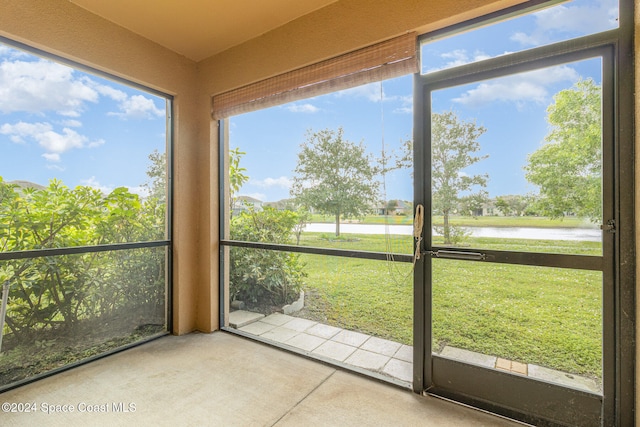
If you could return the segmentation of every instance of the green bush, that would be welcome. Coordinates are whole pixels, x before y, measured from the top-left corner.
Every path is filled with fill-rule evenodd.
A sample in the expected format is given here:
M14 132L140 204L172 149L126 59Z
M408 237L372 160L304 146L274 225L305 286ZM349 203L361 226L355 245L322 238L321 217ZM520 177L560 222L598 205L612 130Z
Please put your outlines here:
M11 332L16 339L28 340L39 331L64 328L68 331L84 320L117 316L124 311L148 319L147 312L163 323L165 272L164 250L152 249L138 249L6 260L0 263L0 281L8 280L11 285L7 310L5 332ZM47 188L39 189L29 188L21 189L5 182L0 178L0 251L13 252L37 249L75 247L162 239L164 232L164 205L154 198L141 201L138 196L122 187L105 196L98 190L81 186L70 189L57 180L52 180Z
M248 248L233 247L230 252L231 265L230 274L230 295L232 300L238 300L258 305L276 305L280 306L295 301L298 297L306 274L298 254L286 252ZM236 240L282 244L291 244L293 237L294 228L300 219L296 213L288 210L280 211L268 207L261 210L251 208L232 218L230 231L232 239Z
M471 236L471 232L464 227L456 225L449 224L449 236L450 244L456 246L462 245L462 244L467 238ZM445 232L445 227L437 225L433 225L433 229L437 235L443 236Z

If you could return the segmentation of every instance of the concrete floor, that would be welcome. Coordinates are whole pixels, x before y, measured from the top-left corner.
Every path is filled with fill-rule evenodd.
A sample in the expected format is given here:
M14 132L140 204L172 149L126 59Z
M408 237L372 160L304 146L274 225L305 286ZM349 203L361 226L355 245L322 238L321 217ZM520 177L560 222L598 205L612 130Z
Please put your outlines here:
M16 403L14 409L26 410L22 405L27 403L31 413L15 413L0 411L0 424L4 426L102 426L341 426L363 425L374 426L514 426L518 424L436 398L419 396L405 390L356 375L224 332L210 334L192 334L180 337L168 336L100 360L4 393L0 397L1 402Z

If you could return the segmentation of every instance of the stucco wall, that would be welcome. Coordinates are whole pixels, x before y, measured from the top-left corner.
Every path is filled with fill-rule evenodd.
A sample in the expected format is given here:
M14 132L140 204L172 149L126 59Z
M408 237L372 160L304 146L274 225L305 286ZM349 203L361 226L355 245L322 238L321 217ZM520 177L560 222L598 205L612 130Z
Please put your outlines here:
M426 4L423 0L342 0L302 17L239 46L227 50L199 63L200 86L207 94L216 94L329 58L412 31L424 33L517 4L524 0L443 0Z

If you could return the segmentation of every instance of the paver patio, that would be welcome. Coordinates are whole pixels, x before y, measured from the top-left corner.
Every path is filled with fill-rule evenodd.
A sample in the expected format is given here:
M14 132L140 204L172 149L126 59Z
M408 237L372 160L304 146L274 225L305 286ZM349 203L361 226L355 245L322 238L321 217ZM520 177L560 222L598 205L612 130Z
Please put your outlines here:
M412 360L412 347L357 332L351 331L296 317L279 313L275 313L268 316L252 316L242 309L230 313L230 325L240 325L237 329L275 342L282 343L312 354L334 360L382 374L410 384L413 375ZM245 323L248 318L254 319L252 323Z
M268 316L260 315L241 310L230 312L230 325L244 332L299 349L310 354L330 359L387 376L410 385L413 378L413 347L361 333L347 330L313 321L279 313L274 313ZM489 368L509 371L513 373L559 384L566 386L600 394L602 391L599 385L592 379L530 364L525 364L446 345L438 355Z

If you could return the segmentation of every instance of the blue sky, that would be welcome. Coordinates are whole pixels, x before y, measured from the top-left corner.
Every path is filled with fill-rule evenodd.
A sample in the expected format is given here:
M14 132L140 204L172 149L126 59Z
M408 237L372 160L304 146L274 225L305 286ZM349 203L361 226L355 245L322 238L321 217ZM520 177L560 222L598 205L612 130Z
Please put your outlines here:
M148 180L145 172L149 164L148 155L155 149L163 153L166 148L166 99L106 79L85 73L13 48L5 44L0 44L0 173L5 181L25 180L46 186L55 177L68 186L89 185L107 193L117 187L126 186L133 192L144 195L146 190L141 186Z
M296 154L308 130L335 129L343 126L345 138L353 142L363 142L371 155L379 157L384 144L385 151L398 150L401 142L413 136L413 80L411 75L376 83L233 117L230 121L230 148L238 147L247 153L240 161L250 179L238 193L266 201L275 201L289 197L289 189L297 159ZM523 168L529 154L541 146L547 133L546 110L553 100L553 95L561 90L570 88L578 79L593 78L596 83L601 84L601 60L595 59L434 92L433 107L435 113L453 109L463 121L475 121L488 130L480 139L483 154L490 156L463 172L470 174L488 173L490 177L487 189L491 197L509 194L525 194L536 190L525 180ZM422 73L447 68L617 27L617 0L580 0L561 4L530 15L425 44L421 49ZM410 171L404 170L386 175L386 199L412 200L413 194Z
M165 99L160 97L93 75L0 44L0 175L5 181L26 180L45 185L55 177L69 186L89 185L107 192L122 185L143 196L149 154L155 149L164 152L166 144ZM251 179L239 192L267 202L287 198L298 149L308 130L344 128L345 139L365 144L372 155L379 156L383 146L388 153L413 135L412 75L394 79L234 117L230 121L230 145L247 152L241 162ZM494 81L441 91L434 95L434 111L454 109L463 120L475 120L489 130L481 139L483 150L489 157L465 173L490 173L488 190L492 196L522 193L534 190L527 185L522 169L527 154L539 147L547 131L545 112L555 92L572 86L579 78L592 77L600 83L599 61L591 61ZM578 0L561 4L534 14L424 45L421 52L423 73L617 27L617 0ZM386 175L386 199L413 199L411 171L403 170Z

